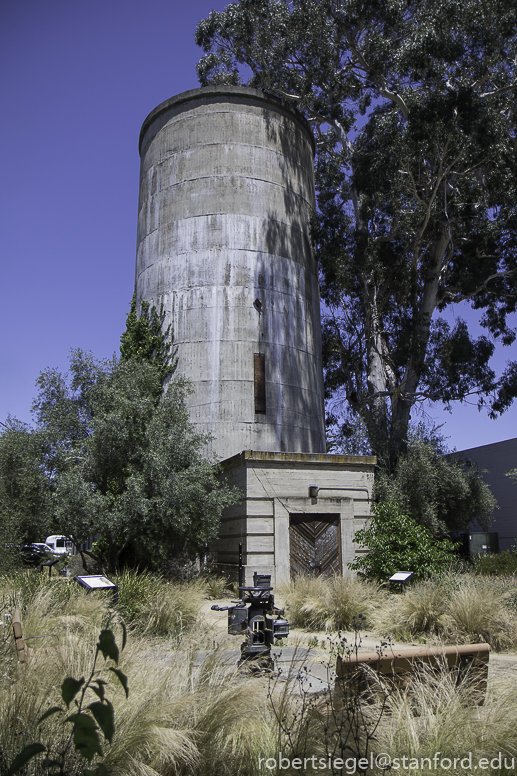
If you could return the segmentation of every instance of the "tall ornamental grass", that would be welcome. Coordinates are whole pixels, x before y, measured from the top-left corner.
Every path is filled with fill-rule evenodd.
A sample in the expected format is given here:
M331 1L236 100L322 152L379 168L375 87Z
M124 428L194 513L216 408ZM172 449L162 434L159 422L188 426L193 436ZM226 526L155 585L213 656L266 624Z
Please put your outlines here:
M409 639L420 636L435 638L447 644L487 642L496 650L517 648L517 580L513 578L493 578L470 574L455 574L449 573L435 579L413 584L404 595L391 595L382 606L376 606L371 618L373 628L382 635L391 635L397 639Z
M299 576L291 583L280 587L280 596L285 603L289 621L292 626L313 631L336 631L342 629L347 630L353 628L355 624L362 623L365 627L369 624L375 601L379 601L383 597L375 583L364 581L351 574L341 576L322 577L306 576Z
M516 771L504 769L504 756L517 758L517 686L511 670L504 678L490 674L485 704L478 707L475 688L446 671L417 670L403 690L389 690L384 706L351 698L337 699L332 691L335 657L329 658L329 692L314 695L307 689L311 682L302 665L275 678L242 672L236 665L228 665L222 649L204 650L207 640L201 621L183 627L181 641L172 634L160 637L139 618L139 603L126 646L120 656L119 667L128 677L129 697L101 659L97 667L115 711L115 732L111 743L103 743L105 771L114 776L261 776L266 758L277 758L279 750L290 756L325 757L327 752L371 750L418 759L420 774L438 773L432 760L437 751L452 761L472 755L474 767L481 756L497 763L482 771L494 776L505 776ZM4 640L0 681L0 776L5 775L14 757L26 744L41 740L62 747L66 729L59 715L50 716L39 728L36 721L50 706L59 705L61 684L66 677L88 676L100 628L110 621L120 645L123 633L116 614L109 615L111 596L89 594L67 581L25 583L23 595L12 580L0 584L4 602L22 604L25 636L44 636L27 642L31 651L27 665L17 664L12 641ZM382 628L397 622L439 638L445 633L470 640L472 629L491 621L498 634L510 632L497 618L498 606L505 617L513 616L514 588L509 580L499 580L492 591L468 576L444 576L434 594L432 585L411 588L405 595L390 595L356 579L300 580L286 590L292 612L298 604L301 620L313 627L343 627L362 613L372 621L388 610ZM67 754L66 776L80 776L84 767L72 750ZM144 594L133 593L132 601L152 602L158 590L143 580ZM474 620L465 597L490 596L488 610L474 603L471 609L482 617ZM25 767L24 776L44 776L40 756ZM447 773L465 775L459 764L457 768L447 766ZM503 768L495 761L501 751Z
M517 729L514 723L517 712L517 697L515 680L502 682L490 676L488 691L483 705L478 705L479 691L468 675L459 685L454 672L435 671L422 667L412 674L404 691L394 692L388 697L387 708L377 732L376 750L386 752L401 763L404 756L409 771L428 776L441 772L458 776L481 771L492 776L508 776L515 773L517 765ZM438 763L434 760L438 752ZM478 765L484 757L484 764Z
M236 664L228 666L221 651L215 649L196 657L208 641L203 624L185 616L185 594L193 592L192 586L178 585L175 597L173 586L164 586L162 601L157 601L158 591L149 587L149 580L144 580L145 594L136 608L138 627L130 628L127 645L120 655L119 668L128 676L129 694L127 698L118 680L99 662L99 677L105 681L105 692L115 708L115 731L112 742L103 744L105 771L114 776L235 776L257 776L258 754L269 756L274 750L276 738L274 716L268 706L266 683L240 673ZM88 593L75 584L57 579L38 586L22 599L20 592L11 591L23 608L22 620L29 653L27 665L17 664L13 639L5 644L0 675L0 775L4 776L16 755L28 744L38 741L51 742L54 750L64 747L68 730L60 715L50 716L40 728L36 722L48 708L61 704L60 688L65 678L87 676L92 667L99 630L110 622L119 644L123 641L120 615L113 611L111 595ZM182 639L178 640L168 627L168 636L157 637L156 613L167 606L171 607L164 620L175 623L181 610ZM71 747L66 760L66 776L80 776L85 765ZM42 776L48 772L41 766L41 755L26 766L23 776ZM140 612L144 605L151 607L146 620ZM138 598L136 580L133 585L133 604ZM202 588L194 587L194 593L200 597Z

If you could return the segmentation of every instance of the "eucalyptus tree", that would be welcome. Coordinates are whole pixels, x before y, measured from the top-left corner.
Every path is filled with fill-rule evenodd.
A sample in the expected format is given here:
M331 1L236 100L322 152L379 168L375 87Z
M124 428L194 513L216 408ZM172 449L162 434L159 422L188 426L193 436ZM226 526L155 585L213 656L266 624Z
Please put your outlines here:
M517 394L517 362L511 363L497 376L489 363L497 341L508 347L516 338L510 322L517 303L516 277L517 173L515 118L517 79L517 18L513 4L503 0L241 0L199 22L195 39L205 52L197 67L201 84L247 82L298 106L312 124L317 142L316 177L318 202L313 227L314 242L321 269L321 286L324 303L324 351L328 392L364 418L372 448L391 469L406 446L409 420L416 403L426 400L447 404L471 396L494 417L506 410ZM462 301L474 309L487 335L475 338L461 318L453 326L439 314Z

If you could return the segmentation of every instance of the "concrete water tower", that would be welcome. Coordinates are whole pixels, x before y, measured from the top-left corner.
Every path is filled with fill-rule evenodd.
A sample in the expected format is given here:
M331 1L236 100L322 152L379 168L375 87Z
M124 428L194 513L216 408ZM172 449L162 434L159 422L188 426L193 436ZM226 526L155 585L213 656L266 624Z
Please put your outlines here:
M214 439L210 451L222 460L222 477L242 490L242 502L225 510L218 540L210 548L217 553L220 570L236 577L239 543L243 543L246 584L252 584L254 571L272 575L274 585L311 568L321 573L344 572L355 554L354 533L369 517L374 457L325 455L323 388L318 273L309 238L310 217L314 206L313 137L304 119L283 102L248 87L203 87L177 96L159 105L144 121L140 139L141 166L136 271L137 306L144 298L159 309L163 302L178 350L178 373L189 377L194 390L188 401L189 416L198 431L210 433Z
M178 348L178 373L189 377L194 391L188 400L190 418L198 430L213 435L212 452L224 459L244 450L325 453L325 443L318 273L309 238L309 218L314 207L313 136L304 119L280 101L248 87L203 87L178 95L156 107L143 123L140 139L141 166L136 269L137 305L144 298L159 308L163 302Z

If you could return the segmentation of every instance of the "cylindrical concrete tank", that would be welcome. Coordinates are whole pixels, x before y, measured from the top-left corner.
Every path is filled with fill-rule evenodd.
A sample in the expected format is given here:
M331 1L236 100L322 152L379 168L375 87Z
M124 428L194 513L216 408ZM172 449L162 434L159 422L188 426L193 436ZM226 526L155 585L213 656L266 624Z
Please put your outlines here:
M144 121L140 139L141 167L136 270L137 305L144 299L159 308L163 302L178 348L178 373L191 379L193 392L188 401L190 417L198 430L213 435L210 452L223 459L245 450L325 453L325 444L318 275L308 236L309 215L314 206L313 139L307 123L286 105L251 88L223 86L199 88L179 95L159 105Z

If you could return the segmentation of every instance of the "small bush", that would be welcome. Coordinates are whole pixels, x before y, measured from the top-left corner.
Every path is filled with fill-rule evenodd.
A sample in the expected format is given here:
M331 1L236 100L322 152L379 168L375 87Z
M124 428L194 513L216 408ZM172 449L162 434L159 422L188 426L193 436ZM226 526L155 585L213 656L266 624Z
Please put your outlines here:
M398 505L392 501L376 503L368 526L355 534L355 542L369 552L356 558L349 566L353 570L363 573L367 578L385 582L397 571L412 571L417 579L421 579L430 574L435 574L444 569L454 560L454 546L448 539L438 540L433 538L430 532L410 517L402 513Z

